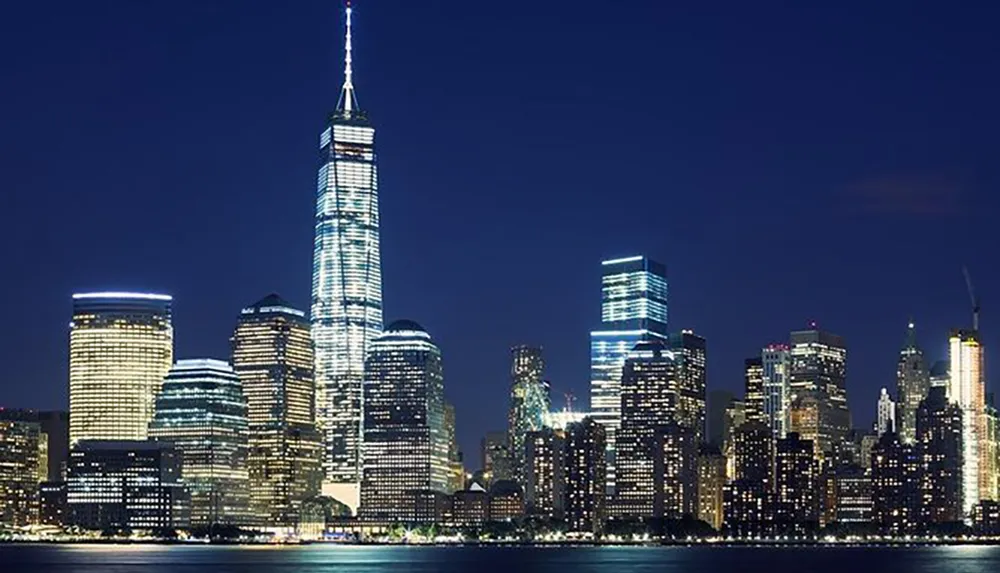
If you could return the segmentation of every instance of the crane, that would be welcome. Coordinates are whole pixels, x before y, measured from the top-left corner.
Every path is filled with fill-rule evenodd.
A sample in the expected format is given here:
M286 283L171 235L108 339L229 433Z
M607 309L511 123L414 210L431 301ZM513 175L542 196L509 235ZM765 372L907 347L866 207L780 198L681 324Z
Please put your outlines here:
M963 271L972 307L973 317L973 330L978 332L979 324L979 320L980 304L978 299L976 296L970 274L967 268L963 266Z

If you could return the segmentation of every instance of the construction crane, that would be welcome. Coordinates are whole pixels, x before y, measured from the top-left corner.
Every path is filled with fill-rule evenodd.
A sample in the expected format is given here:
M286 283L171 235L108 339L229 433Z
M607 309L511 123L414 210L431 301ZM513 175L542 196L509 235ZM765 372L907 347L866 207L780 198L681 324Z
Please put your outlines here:
M963 266L963 271L972 307L973 317L973 331L978 332L979 326L979 320L980 304L978 299L976 296L970 274L967 268Z

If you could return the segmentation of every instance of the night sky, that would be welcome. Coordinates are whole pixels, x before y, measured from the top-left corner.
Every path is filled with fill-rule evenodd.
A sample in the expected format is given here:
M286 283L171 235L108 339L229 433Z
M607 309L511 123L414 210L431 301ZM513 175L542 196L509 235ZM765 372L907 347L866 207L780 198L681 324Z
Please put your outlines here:
M355 15L355 81L358 97L378 128L385 322L404 317L423 323L444 352L446 393L457 406L459 435L470 468L479 464L478 437L505 424L510 345L543 344L557 407L570 390L586 408L589 394L588 334L600 319L600 260L645 253L668 266L670 329L692 328L709 339L709 388L741 389L743 360L812 320L848 340L848 393L857 426L870 424L880 386L894 387L896 357L910 315L931 358L945 357L947 328L972 322L961 266L968 265L983 303L982 330L988 353L1000 345L1000 267L997 263L1000 168L1000 40L995 2L772 2L357 0ZM257 2L246 0L35 2L5 4L0 22L0 240L3 255L0 406L67 408L67 329L75 290L138 289L174 294L176 357L225 357L238 310L275 290L303 309L309 308L318 137L342 83L342 14L336 1Z

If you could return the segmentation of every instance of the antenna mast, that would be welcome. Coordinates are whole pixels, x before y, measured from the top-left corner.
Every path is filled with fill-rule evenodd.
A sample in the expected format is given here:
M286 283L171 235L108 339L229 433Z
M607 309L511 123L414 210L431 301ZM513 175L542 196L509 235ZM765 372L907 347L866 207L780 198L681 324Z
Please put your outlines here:
M979 322L980 304L978 298L976 297L971 277L967 267L963 267L963 271L972 307L973 317L973 330L978 332L979 328Z

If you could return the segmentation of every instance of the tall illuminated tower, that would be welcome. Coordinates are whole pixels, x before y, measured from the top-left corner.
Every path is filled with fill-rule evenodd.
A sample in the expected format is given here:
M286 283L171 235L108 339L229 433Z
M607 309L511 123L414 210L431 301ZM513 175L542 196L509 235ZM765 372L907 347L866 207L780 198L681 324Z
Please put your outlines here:
M790 350L788 345L778 344L771 344L761 350L764 373L764 411L776 439L783 439L787 431L790 402L789 380L790 366Z
M315 353L315 369L318 399L318 422L323 435L325 483L336 485L327 492L350 505L356 500L361 471L359 459L363 413L363 375L366 352L371 341L382 332L383 321L376 155L374 144L375 131L365 112L359 109L352 79L351 8L349 1L346 8L345 77L338 104L320 137L320 163L317 188L311 318Z
M897 368L897 386L898 404L900 415L898 432L901 440L905 443L911 444L915 442L916 434L916 413L922 400L927 396L930 386L930 374L922 351L916 341L915 326L912 321L908 323L906 340L900 352Z
M72 444L82 440L146 440L148 433L148 426L154 415L155 400L163 381L173 362L173 331L171 323L171 296L158 294L115 292L73 294L73 317L70 327L70 440Z
M978 331L957 329L952 331L949 341L950 375L948 390L949 401L958 405L962 410L962 486L963 514L967 516L981 499L992 499L995 494L987 490L986 483L989 477L980 469L988 467L988 462L984 459L988 454L985 444L986 422L986 408L983 372L982 348Z
M508 439L515 480L523 484L525 473L525 437L527 433L541 430L544 424L544 418L550 408L549 383L543 379L544 362L541 348L522 345L511 348L512 361L511 372L511 393L508 417Z
M602 329L591 332L591 410L594 420L605 426L608 454L606 479L609 492L614 492L615 474L615 436L621 422L621 376L626 357L638 342L649 339L667 340L667 301L668 289L665 266L643 255L602 261Z

